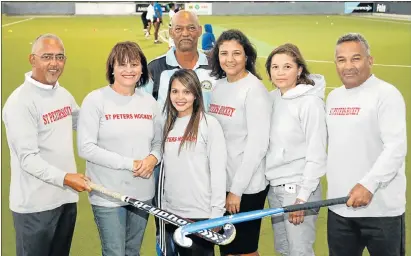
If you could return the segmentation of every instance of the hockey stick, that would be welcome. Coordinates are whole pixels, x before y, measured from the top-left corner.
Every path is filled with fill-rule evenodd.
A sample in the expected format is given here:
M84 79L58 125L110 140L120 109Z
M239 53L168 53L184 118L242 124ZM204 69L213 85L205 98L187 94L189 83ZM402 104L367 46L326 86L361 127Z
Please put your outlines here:
M186 247L193 242L185 236L199 230L208 229L224 225L228 223L234 224L253 220L262 218L267 216L276 215L281 215L288 212L293 212L303 210L308 210L332 205L343 204L347 202L349 197L342 197L338 198L318 201L301 204L291 205L280 208L271 208L267 209L257 210L230 215L212 219L208 220L200 221L195 223L191 223L185 226L177 228L173 236L174 240L181 246Z
M193 223L193 221L186 219L143 202L125 195L122 195L116 192L110 191L101 185L96 184L91 182L87 182L92 190L97 191L103 194L127 203L141 210L145 211L154 216L176 226L181 227L190 223ZM222 245L228 244L234 240L236 233L235 228L233 224L222 224L224 232L223 234L218 233L211 230L200 230L192 233L206 240L215 244ZM190 247L192 243L191 239L190 240L191 243L186 243L184 247Z

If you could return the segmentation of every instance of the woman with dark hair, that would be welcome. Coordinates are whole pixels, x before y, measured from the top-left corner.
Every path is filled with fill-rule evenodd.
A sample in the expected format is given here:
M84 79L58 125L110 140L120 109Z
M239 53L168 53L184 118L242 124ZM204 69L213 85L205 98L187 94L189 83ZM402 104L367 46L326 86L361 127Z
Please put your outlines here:
M223 128L227 147L228 158L227 165L227 190L226 204L227 214L263 209L268 189L267 182L264 175L265 167L265 157L269 141L269 136L271 109L271 101L267 90L264 86L256 72L255 66L257 55L256 51L248 39L240 30L229 30L222 33L218 39L212 53L212 74L219 79L216 84L211 96L210 113L217 118ZM237 233L234 241L228 245L219 247L224 255L258 255L258 245L261 223L261 219L252 221L240 223L235 225Z
M182 69L175 72L170 79L168 92L164 109L166 117L162 143L163 155L163 166L165 175L164 192L162 199L163 209L186 218L196 221L223 216L225 209L226 163L227 157L224 136L221 126L215 118L205 113L204 109L202 91L200 82L195 72L187 69ZM185 248L175 245L180 256L190 255L194 256L201 255L205 256L214 255L214 245L208 241L191 235L193 242L192 248ZM166 231L172 237L176 227L166 223Z
M320 177L326 173L326 146L327 138L324 97L325 89L325 81L323 76L310 74L306 64L297 46L289 43L275 48L268 57L265 67L273 85L278 89L271 92L273 100L273 107L271 119L270 143L266 158L266 177L270 184L268 199L271 208L276 208L288 205L321 200L321 190ZM316 231L315 227L318 216L318 211L299 211L282 216L272 217L272 223L275 239L275 249L283 255L314 255L313 247Z
M107 60L106 75L109 85L93 91L86 96L82 104L78 125L78 147L79 155L86 160L86 172L93 182L101 184L110 190L117 191L121 194L125 194L150 204L154 195L155 184L152 174L154 166L161 160L161 139L162 129L161 114L154 98L150 95L137 88L144 85L148 81L147 60L140 48L135 42L121 42L114 46ZM148 214L124 203L95 192L90 192L89 198L101 240L103 255L118 256L131 255L135 256L139 254L148 218Z

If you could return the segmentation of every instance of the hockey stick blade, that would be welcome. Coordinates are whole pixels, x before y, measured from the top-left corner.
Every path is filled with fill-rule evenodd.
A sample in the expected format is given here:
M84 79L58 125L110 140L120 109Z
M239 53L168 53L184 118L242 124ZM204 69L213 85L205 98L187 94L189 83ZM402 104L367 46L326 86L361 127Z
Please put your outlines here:
M193 223L193 221L183 218L179 216L163 210L128 196L122 195L116 192L110 191L101 185L96 184L91 182L87 182L92 190L97 191L103 194L127 203L141 210L145 211L154 216L180 228L188 224ZM235 226L229 223L223 227L225 233L221 234L208 229L193 232L195 235L215 244L220 245L224 245L228 244L234 240L236 233ZM180 246L191 247L192 243L191 239L186 237Z

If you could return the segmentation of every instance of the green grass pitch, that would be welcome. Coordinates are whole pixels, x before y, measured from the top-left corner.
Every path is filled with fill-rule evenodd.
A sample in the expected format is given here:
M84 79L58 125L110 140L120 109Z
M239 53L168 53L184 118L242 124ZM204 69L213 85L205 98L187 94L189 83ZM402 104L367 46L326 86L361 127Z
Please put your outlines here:
M222 16L201 16L200 20L201 24L212 23L216 37L224 30L234 28L242 30L257 47L259 57L257 66L267 88L272 89L264 69L265 58L274 47L287 42L291 42L299 46L308 64L311 73L319 73L325 75L328 92L341 84L335 70L333 62L335 42L340 35L350 32L361 32L369 41L376 64L373 68L373 73L396 86L402 92L407 104L407 119L411 120L411 22L375 19L350 16ZM14 17L2 16L2 106L12 91L24 81L24 73L30 70L28 56L31 50L31 42L42 33L55 33L63 39L68 57L64 73L59 82L72 93L80 106L84 97L92 90L107 85L105 78L105 62L111 48L119 41L130 40L138 42L149 60L165 53L169 44L153 45L153 37L148 40L144 38L140 16L94 17L89 16L69 17L40 17L16 23L31 17ZM78 256L101 255L100 241L86 194L82 192L78 206L78 215L72 247L71 255ZM15 255L15 241L13 224L8 202L10 176L9 153L4 126L2 122L2 173L1 177L2 207L1 218L2 228L2 255L9 256ZM315 247L316 255L327 255L326 224L326 210L322 209L318 220ZM275 255L273 248L273 237L269 217L263 220L259 250L261 255ZM142 249L142 255L155 255L154 221L150 218ZM411 205L408 203L406 217L407 228L406 235L407 252L411 254ZM77 157L78 172L84 172L85 161ZM407 176L410 177L411 154L407 154ZM408 146L411 142L411 122L408 121ZM407 198L411 199L411 182L407 184ZM167 30L168 20L167 16L161 30ZM326 183L323 178L323 191L326 192Z

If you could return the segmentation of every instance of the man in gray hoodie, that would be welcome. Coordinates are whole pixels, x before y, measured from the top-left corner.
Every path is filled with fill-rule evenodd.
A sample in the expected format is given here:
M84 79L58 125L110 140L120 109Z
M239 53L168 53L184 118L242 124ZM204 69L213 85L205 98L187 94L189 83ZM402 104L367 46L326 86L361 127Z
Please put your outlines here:
M60 38L51 34L46 34L37 38L33 45L29 60L33 70L25 74L25 81L8 98L3 109L3 121L5 125L11 160L10 208L12 212L16 234L16 255L21 256L57 255L62 256L69 255L73 233L76 221L78 196L77 191L91 190L87 184L88 178L81 174L77 173L73 147L72 129L76 129L78 112L79 108L73 96L64 88L60 86L57 80L63 72L66 60L64 47Z

